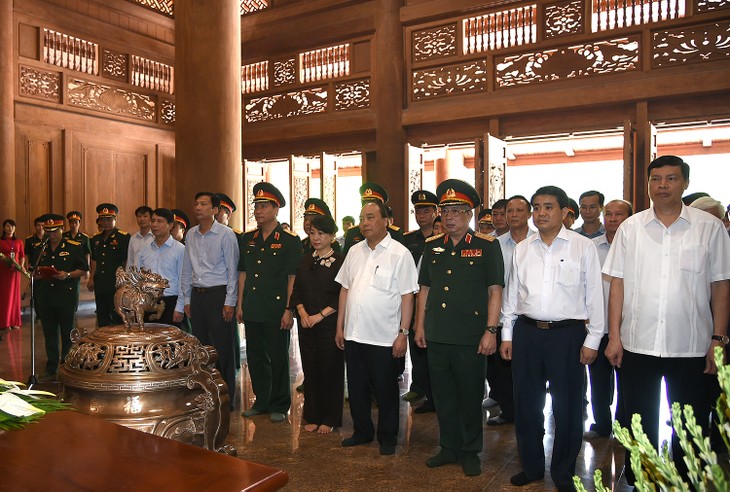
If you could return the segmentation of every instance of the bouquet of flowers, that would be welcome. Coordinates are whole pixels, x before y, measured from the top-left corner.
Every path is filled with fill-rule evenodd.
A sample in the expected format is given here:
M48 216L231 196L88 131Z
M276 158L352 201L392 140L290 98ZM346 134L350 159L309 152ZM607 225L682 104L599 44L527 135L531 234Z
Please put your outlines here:
M58 401L53 393L37 390L21 389L24 384L19 382L9 381L0 378L0 431L5 430L19 429L41 418L45 413L70 408L69 404Z
M0 252L0 262L4 263L9 267L17 270L30 279L30 273L22 267L15 259L4 254Z

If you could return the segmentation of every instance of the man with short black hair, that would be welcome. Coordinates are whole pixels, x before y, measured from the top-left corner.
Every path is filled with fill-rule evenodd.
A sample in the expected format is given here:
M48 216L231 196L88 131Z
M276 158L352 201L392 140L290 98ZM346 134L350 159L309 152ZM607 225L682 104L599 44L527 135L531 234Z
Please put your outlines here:
M640 414L644 431L654 447L658 446L660 391L663 379L669 401L692 406L698 423L706 431L709 402L705 395L704 373L715 374L714 349L728 344L727 330L730 313L730 240L721 222L711 215L683 204L682 195L689 185L689 165L679 157L667 155L655 159L648 167L648 193L653 206L629 218L618 228L602 272L611 278L609 297L609 341L605 353L611 364L621 368L626 415ZM687 470L682 449L675 432L672 439L673 460L681 474L686 478ZM625 469L630 486L635 480L627 451Z
M504 234L509 231L509 226L506 217L506 211L507 199L499 199L492 206L492 222L494 230L491 234L492 236L497 237Z
M604 205L605 198L603 194L592 189L581 194L579 198L579 205L580 215L583 219L582 227L578 227L575 231L584 236L592 239L605 233L605 229L600 220Z
M341 222L342 224L342 235L337 237L336 240L339 244L342 251L344 249L345 237L346 232L350 229L355 226L355 221L354 217L348 215L348 216L343 217Z
M35 232L24 239L24 249L26 256L26 262L29 271L32 271L37 259L38 253L43 242L44 234L43 221L41 216L34 219L34 224Z
M553 186L545 186L537 190L531 200L533 221L539 232L516 244L503 307L504 322L500 352L504 360L511 360L514 385L515 431L523 471L511 477L510 484L521 486L543 478L545 467L545 452L544 448L546 383L549 382L555 425L555 434L550 468L552 479L559 491L572 491L576 460L582 446L584 384L585 366L596 359L604 324L604 312L599 258L595 246L591 240L566 229L563 224L569 200L563 189Z
M87 265L90 259L89 256L91 251L90 244L90 237L79 229L82 219L82 214L78 211L71 211L66 216L69 226L69 230L63 233L63 236L74 241L81 243L83 248L87 255Z
M137 265L137 256L141 250L154 240L154 236L151 230L151 218L153 211L148 205L139 206L135 211L135 216L136 222L140 230L130 237L127 256L127 266Z

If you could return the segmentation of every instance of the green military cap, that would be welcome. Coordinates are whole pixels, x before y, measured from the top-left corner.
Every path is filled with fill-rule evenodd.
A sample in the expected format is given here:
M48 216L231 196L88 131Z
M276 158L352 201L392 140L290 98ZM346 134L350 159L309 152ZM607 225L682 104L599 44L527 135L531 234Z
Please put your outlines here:
M64 224L64 218L62 215L54 214L45 214L38 218L43 224L44 230L48 232L63 228Z
M258 182L253 188L254 199L253 200L254 203L261 202L271 202L278 207L284 207L286 203L285 199L281 192L273 184L266 182Z
M187 216L182 210L178 209L172 209L173 216L174 220L175 221L183 225L184 229L188 228L190 224L190 222Z
M326 202L318 198L308 198L305 202L305 208L304 215L322 215L331 217L331 212Z
M474 187L464 181L456 179L447 179L438 185L436 194L439 199L439 206L452 205L459 205L457 204L467 205L472 209L480 205L481 199L478 193Z
M567 208L569 213L572 213L576 220L580 217L579 207L575 200L569 198L568 203L569 201L569 203Z
M96 211L99 217L116 217L119 211L118 207L111 203L101 203L96 207Z
M412 204L416 207L423 206L438 206L438 200L437 196L433 193L429 191L423 190L416 190L411 196L411 200Z
M223 193L215 193L215 195L220 201L220 206L227 208L230 214L231 213L235 212L237 208L234 201L230 197Z
M359 189L361 197L361 202L378 200L382 203L387 203L388 199L388 195L386 191L383 187L376 183L370 182L365 182Z
M492 209L483 209L478 215L478 222L483 223L492 224Z
M72 220L76 220L80 221L82 220L82 216L81 212L77 211L71 211L67 213L66 217L69 221Z

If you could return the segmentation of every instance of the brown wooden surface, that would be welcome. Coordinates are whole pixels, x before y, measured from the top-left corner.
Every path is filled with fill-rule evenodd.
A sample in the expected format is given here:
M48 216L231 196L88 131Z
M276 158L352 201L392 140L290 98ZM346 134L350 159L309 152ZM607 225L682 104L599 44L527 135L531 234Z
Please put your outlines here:
M4 490L41 492L39 491L160 490L190 491L215 490L219 492L247 490L265 491L279 489L287 483L288 475L280 470L131 429L96 418L71 411L62 411L47 415L39 422L20 430L0 433L0 481Z

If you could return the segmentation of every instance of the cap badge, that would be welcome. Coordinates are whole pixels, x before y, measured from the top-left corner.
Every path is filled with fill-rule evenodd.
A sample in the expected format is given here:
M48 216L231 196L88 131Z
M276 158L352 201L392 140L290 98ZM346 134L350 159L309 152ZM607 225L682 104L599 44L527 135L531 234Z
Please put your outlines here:
M453 198L457 195L456 194L453 188L449 188L446 192L446 196L449 198Z
M419 200L423 201L427 200L426 199L425 193L420 193L418 197Z

